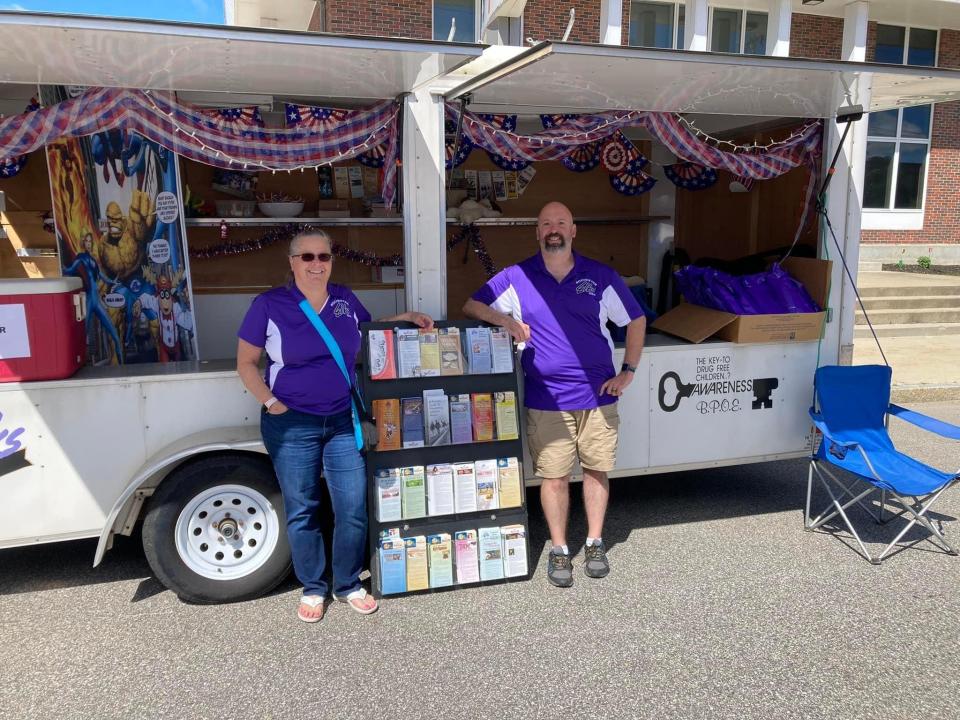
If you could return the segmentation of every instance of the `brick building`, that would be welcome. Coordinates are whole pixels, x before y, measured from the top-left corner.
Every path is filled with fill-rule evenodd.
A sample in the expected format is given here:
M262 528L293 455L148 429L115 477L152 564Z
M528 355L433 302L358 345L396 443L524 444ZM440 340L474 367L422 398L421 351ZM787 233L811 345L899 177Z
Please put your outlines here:
M483 20L496 5L516 16L499 22L509 24L509 38L517 44L567 37L571 41L776 55L806 58L878 62L960 68L960 1L956 0L688 0L510 0L501 3L489 0L327 0L298 3L311 15L307 29L339 33L496 43L508 35L491 35ZM960 102L878 114L868 121L861 241L866 245L890 245L889 257L899 256L905 244L908 258L919 245L955 245L941 250L941 255L960 250ZM270 7L289 7L297 3L260 1L261 23L253 19L246 24L271 24ZM227 5L255 5L251 0L228 0ZM865 25L865 39L855 40ZM845 27L849 46L845 48Z

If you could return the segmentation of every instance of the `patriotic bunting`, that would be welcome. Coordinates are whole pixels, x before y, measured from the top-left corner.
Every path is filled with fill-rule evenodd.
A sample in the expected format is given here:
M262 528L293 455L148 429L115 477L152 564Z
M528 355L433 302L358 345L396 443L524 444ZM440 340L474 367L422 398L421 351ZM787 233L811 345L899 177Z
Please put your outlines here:
M28 154L24 154L17 157L11 157L0 160L0 179L12 178L20 173L27 164L28 158ZM26 107L25 112L32 112L40 108L40 106L36 98L32 98Z
M260 110L256 105L246 107L235 107L225 108L199 109L199 112L209 118L211 122L220 127L236 130L244 130L264 127L264 122Z
M621 172L610 175L610 181L612 186L616 191L629 196L636 196L648 192L658 181L641 170L646 163L645 159L641 157L628 162L625 169Z
M350 111L340 109L285 103L285 119L287 127L320 129L326 131L333 131L349 117Z
M300 126L286 129L252 128L243 130L227 127L191 105L177 101L173 95L167 93L113 88L93 88L74 98L37 111L0 120L0 159L20 156L63 138L88 136L116 129L137 133L182 156L217 167L236 170L294 170L351 159L381 145L385 145L383 191L384 201L390 205L395 198L398 149L398 102L384 101L364 110L332 110L315 113L307 106L289 106L288 120L299 112ZM304 119L305 107L310 119Z
M715 184L718 178L716 170L689 162L682 162L671 165L664 166L665 176L678 187L689 190L700 190L708 188Z

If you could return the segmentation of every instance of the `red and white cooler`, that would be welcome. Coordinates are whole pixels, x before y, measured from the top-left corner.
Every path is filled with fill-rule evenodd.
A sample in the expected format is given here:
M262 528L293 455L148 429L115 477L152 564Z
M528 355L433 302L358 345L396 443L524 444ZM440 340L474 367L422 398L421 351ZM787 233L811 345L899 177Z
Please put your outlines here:
M52 380L70 377L84 364L86 357L85 298L81 279L72 277L63 278L11 279L0 279L0 382Z

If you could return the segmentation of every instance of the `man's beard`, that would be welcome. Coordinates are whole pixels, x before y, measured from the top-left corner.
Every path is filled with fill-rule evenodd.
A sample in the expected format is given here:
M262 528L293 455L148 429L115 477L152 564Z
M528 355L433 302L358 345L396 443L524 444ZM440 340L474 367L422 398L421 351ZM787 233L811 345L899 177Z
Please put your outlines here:
M566 241L565 237L558 233L552 233L544 237L543 242L544 251L557 253L566 250Z

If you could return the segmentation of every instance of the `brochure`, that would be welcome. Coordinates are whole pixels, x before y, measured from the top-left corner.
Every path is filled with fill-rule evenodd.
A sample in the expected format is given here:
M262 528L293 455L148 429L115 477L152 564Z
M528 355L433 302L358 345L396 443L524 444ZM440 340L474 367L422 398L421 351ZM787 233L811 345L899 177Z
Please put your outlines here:
M423 396L424 406L425 442L427 446L449 445L451 441L450 428L449 407L448 400L442 389L424 391Z
M424 430L423 401L422 397L401 398L402 448L412 448L423 447L425 443Z
M463 353L459 328L455 327L438 329L441 375L464 375L464 368Z
M490 329L485 327L471 327L466 330L468 364L470 374L488 374L492 372L492 360L491 337Z
M430 465L426 466L428 515L432 516L453 514L455 510L454 499L453 469L450 463Z
M518 507L522 505L522 488L518 458L511 457L497 459L498 475L499 503L501 508Z
M493 401L491 393L474 393L471 397L473 436L474 441L479 442L492 441L494 436L493 409Z
M441 375L440 355L437 330L420 328L418 332L419 337L420 365L420 375L426 377L433 376L437 376Z
M517 420L516 401L514 391L496 392L495 394L496 435L498 440L506 440L517 439L519 435Z
M431 588L447 587L453 585L453 557L451 536L446 532L427 536L429 573L429 584Z
M404 542L406 553L406 579L407 591L429 589L428 562L427 557L426 538L423 536L405 537Z
M508 373L513 372L513 348L512 339L506 329L501 327L490 328L492 356L492 369L493 373Z
M475 530L461 530L454 534L457 584L462 584L480 581L479 573L477 547L477 534Z
M423 466L411 466L400 468L402 511L404 519L412 519L426 516L425 478Z
M396 450L401 448L400 415L400 403L398 399L379 399L373 401L372 407L376 422L378 437L376 451L382 451Z
M398 365L398 375L402 378L417 377L421 376L419 336L419 329L396 328L396 338Z
M504 578L504 570L501 532L499 527L479 528L479 571L481 580L492 580Z
M499 502L497 472L497 462L494 458L487 460L478 460L474 464L477 494L477 510L491 510L499 508Z
M389 329L383 330L369 330L368 335L369 361L371 379L376 380L392 379L397 377L393 331Z
M378 520L381 522L398 521L402 519L401 486L400 472L398 468L378 469L375 474L378 500Z
M477 510L477 489L473 462L460 462L452 464L454 479L455 511L459 513L473 512Z
M406 555L404 543L401 539L381 541L379 550L380 572L381 591L386 595L406 592L407 588L406 579Z
M515 577L527 575L528 571L526 544L526 529L521 523L502 527L504 571L505 577Z
M451 444L473 443L472 415L470 395L463 394L449 396L449 403L451 430Z

